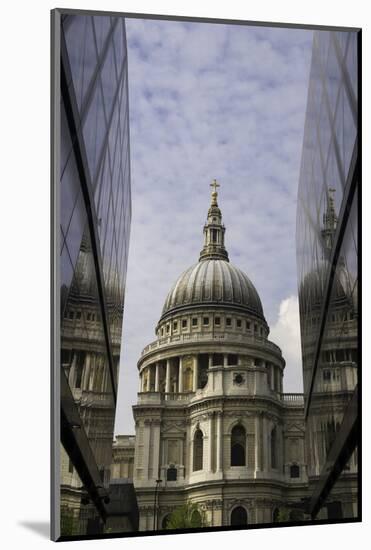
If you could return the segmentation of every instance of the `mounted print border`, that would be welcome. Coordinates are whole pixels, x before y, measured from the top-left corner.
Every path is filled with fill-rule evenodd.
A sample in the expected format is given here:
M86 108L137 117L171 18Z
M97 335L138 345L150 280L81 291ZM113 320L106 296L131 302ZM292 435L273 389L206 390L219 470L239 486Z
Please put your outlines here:
M51 90L52 333L51 386L51 539L58 541L167 534L361 521L361 175L361 29L244 21L57 9L51 12L52 75Z

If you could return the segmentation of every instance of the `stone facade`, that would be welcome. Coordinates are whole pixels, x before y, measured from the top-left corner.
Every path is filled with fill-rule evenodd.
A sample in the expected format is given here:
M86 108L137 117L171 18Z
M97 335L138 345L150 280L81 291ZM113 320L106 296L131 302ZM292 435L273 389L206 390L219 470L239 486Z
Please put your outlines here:
M138 362L139 378L138 402L133 408L136 432L133 476L140 514L140 531L165 527L167 515L177 507L189 501L197 503L211 526L263 523L271 523L284 503L298 501L306 496L308 482L305 461L303 399L301 394L283 394L283 376L285 364L280 348L268 339L269 331L257 291L246 275L230 263L224 244L225 231L217 201L216 182L204 231L205 242L198 263L182 274L169 293L159 322L156 328L157 340L145 347Z
M111 480L122 479L127 479L131 481L133 480L134 451L135 449L135 436L125 435L117 435L112 447L113 461L111 467Z

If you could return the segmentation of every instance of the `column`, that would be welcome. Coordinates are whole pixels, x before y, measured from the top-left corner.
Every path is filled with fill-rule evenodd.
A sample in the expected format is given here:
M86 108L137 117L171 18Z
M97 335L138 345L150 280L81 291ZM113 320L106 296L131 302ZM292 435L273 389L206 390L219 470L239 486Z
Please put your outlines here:
M263 458L262 465L262 469L267 472L269 469L269 463L268 461L270 453L269 440L268 432L269 428L268 422L267 418L263 417L262 422L263 427L262 442L263 443L262 450Z
M145 391L144 382L144 374L143 369L140 373L140 392L144 392Z
M155 392L159 392L159 363L157 362L155 366Z
M151 368L149 365L147 368L147 384L146 391L149 392L150 390L150 382L151 372Z
M144 422L143 431L144 429L143 440L143 451L144 449L143 458L143 478L144 480L148 480L149 470L149 453L150 439L151 425L151 421L147 419Z
M153 421L152 429L153 431L153 445L152 468L152 473L153 479L158 479L160 473L159 469L160 463L159 465L160 457L160 428L161 420L157 419Z
M255 418L255 471L256 473L260 471L261 469L261 420L258 414Z
M73 356L70 370L68 379L70 387L74 387L74 380L75 372L77 357L77 351L73 352Z
M212 354L211 352L208 356L208 368L210 369L212 366Z
M194 363L193 382L193 390L195 393L198 388L198 356L197 354L194 358Z
M89 377L90 373L90 366L91 358L89 352L86 356L85 365L84 369L83 380L81 386L83 390L88 390Z
M218 472L222 470L223 469L222 458L223 443L222 438L222 413L220 412L218 413L217 414L217 443L216 464L216 469Z
M170 361L168 358L166 361L166 378L165 393L170 393Z
M223 363L224 367L227 367L228 365L228 354L223 354Z
M182 356L180 356L179 358L179 362L178 381L178 392L181 393L183 392L183 365Z
M271 385L270 389L273 390L274 390L275 380L275 369L273 364L270 365L271 373Z
M214 435L213 430L213 413L210 413L209 420L209 437L208 462L208 469L207 467L208 472L212 472L213 470L213 439Z

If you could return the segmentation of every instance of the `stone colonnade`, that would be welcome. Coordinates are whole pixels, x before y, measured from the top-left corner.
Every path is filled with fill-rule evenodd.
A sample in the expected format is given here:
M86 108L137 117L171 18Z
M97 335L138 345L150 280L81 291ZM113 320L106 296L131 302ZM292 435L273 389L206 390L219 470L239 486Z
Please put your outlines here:
M182 355L160 360L143 368L140 374L139 385L139 392L159 392L172 393L195 392L200 386L199 373L200 375L200 354ZM225 353L205 353L204 356L208 356L208 368L218 366L222 366L226 367L230 366L237 367L241 365L241 358L235 354ZM268 362L260 361L260 366L266 367L268 378L268 385L272 391L282 392L282 374L278 366ZM237 358L235 364L231 364L229 360L231 356ZM214 357L219 357L216 362Z

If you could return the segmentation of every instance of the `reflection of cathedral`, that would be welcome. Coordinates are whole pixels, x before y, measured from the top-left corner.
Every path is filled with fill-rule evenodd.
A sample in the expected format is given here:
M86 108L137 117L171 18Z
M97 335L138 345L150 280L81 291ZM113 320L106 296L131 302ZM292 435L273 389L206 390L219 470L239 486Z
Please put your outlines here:
M63 317L61 328L61 363L79 413L92 452L98 468L102 486L108 489L110 477L110 467L112 460L112 447L115 406L113 398L109 364L107 358L105 342L97 296L97 286L93 266L93 257L90 243L86 230L80 247L75 271L67 299L62 304ZM66 522L68 518L80 527L96 516L95 509L89 505L81 506L81 499L86 499L86 494L83 490L83 484L65 450L61 446L61 463L62 473L61 496L62 521ZM115 370L117 370L120 350L120 334L115 332L116 320L111 303L111 287L107 285L107 309L111 332L112 354ZM122 322L122 310L120 310L119 328Z
M334 276L317 369L313 381L311 400L311 413L309 417L306 432L306 442L309 488L312 493L322 474L328 467L329 455L344 418L344 412L357 384L357 372L358 362L357 351L358 343L357 328L358 324L357 297L357 281L352 275L349 259L340 254ZM313 365L320 325L321 311L323 306L325 289L328 274L331 270L329 261L332 250L337 221L333 197L334 189L328 189L327 194L327 207L323 217L323 228L321 232L324 244L323 257L317 268L306 275L300 288L300 307L301 313L304 384L305 394L309 393L313 372ZM319 518L357 517L357 448L345 466L342 474L324 505L327 509L320 512Z
M304 428L302 395L282 393L282 385L285 362L278 346L268 340L269 330L258 293L245 273L230 263L224 244L225 229L217 200L215 181L204 232L204 244L199 260L180 276L169 292L156 330L157 340L145 347L138 362L140 389L134 411L136 429L134 471L133 475L140 512L140 530L165 527L167 515L175 508L189 501L199 504L209 526L252 524L272 522L277 518L278 510L288 502L298 501L307 495L307 475L304 460Z

